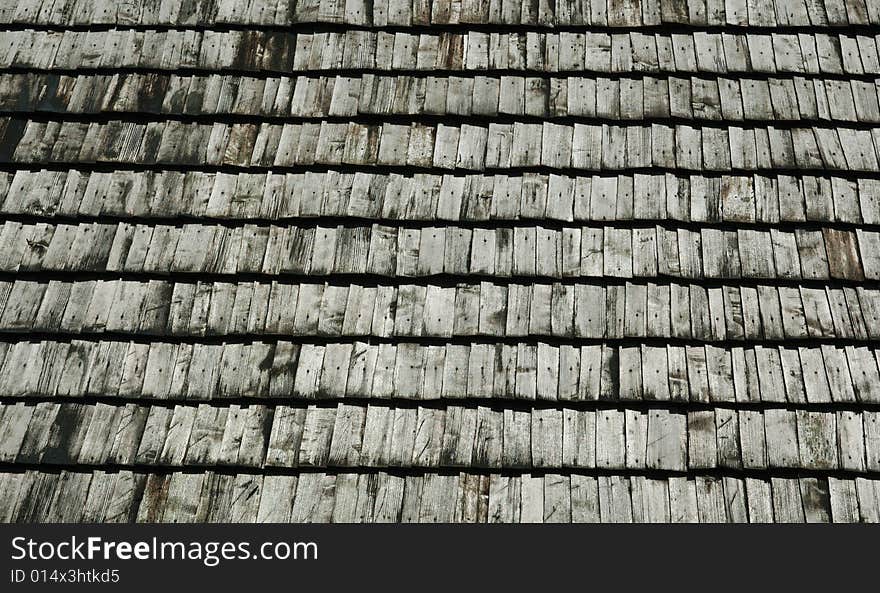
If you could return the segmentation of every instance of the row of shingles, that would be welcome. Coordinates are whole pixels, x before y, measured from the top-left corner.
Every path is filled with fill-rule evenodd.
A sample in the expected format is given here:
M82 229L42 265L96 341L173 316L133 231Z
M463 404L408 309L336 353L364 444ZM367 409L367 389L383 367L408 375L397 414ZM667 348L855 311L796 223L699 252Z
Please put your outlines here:
M176 473L108 472L82 471L5 473L0 481L5 494L0 500L0 516L4 521L33 522L473 522L535 523L723 522L784 523L823 522L880 522L880 481L862 478L850 479L815 477L787 478L692 477L653 478L638 476L565 474L521 475L464 473L400 475L381 472L325 474L264 475L216 473Z
M0 119L0 162L20 164L64 164L73 167L98 163L152 166L270 168L349 165L432 168L450 172L491 170L614 171L653 168L706 172L790 170L877 173L880 128L858 129L839 127L716 127L654 124L646 125L503 123L449 125L345 123L266 124L232 123L198 124L175 120L143 123L136 120L91 121L39 120L12 117Z
M0 10L0 23L25 25L115 25L206 26L219 25L280 26L308 23L344 24L366 26L420 26L452 24L549 26L644 27L663 25L781 27L817 27L880 24L880 10L867 0L824 0L820 2L808 2L804 0L778 0L761 4L738 0L641 0L634 2L619 0L566 0L556 3L521 2L517 0L497 0L490 2L476 0L427 2L423 0L391 0L368 3L363 0L332 1L316 0L291 3L286 0L210 1L206 0L139 2L118 6L111 2L89 2L82 0L17 0Z
M149 343L113 341L20 341L1 344L4 395L36 401L45 398L90 396L102 398L183 401L227 400L324 401L346 399L471 401L481 403L512 401L534 405L544 402L634 401L708 405L732 403L857 407L874 405L879 401L877 351L866 346L789 348L772 346L721 348L709 346L591 345L558 347L542 343L492 344L399 344L254 342L172 343L153 338Z
M566 284L459 284L450 286L409 284L366 286L355 284L334 284L275 282L175 282L163 280L28 280L0 281L0 332L99 335L103 333L159 336L374 337L472 338L481 335L495 338L630 339L660 338L704 342L749 342L806 340L810 343L877 339L876 318L880 296L876 289L845 289L731 285L716 287L662 283Z
M846 75L861 76L880 73L877 37L870 35L846 35L834 33L721 33L711 32L677 33L490 33L471 30L467 32L421 33L351 30L335 32L299 33L252 31L149 30L117 29L106 31L76 31L54 32L22 30L4 32L6 43L0 45L0 67L71 70L124 68L129 69L191 70L288 73L300 71L336 70L465 71L528 71L536 75L558 72L641 73L778 73Z
M880 474L880 411L831 412L774 408L738 410L726 407L688 411L672 409L608 409L536 408L526 410L442 405L411 407L354 404L291 406L191 404L171 405L50 403L0 404L0 463L74 466L249 467L386 468L427 469L449 468L571 470L592 469L622 471L697 472L708 469L836 471Z
M754 175L682 176L652 173L609 176L572 176L532 173L513 175L390 174L369 172L231 173L161 171L18 170L0 173L0 213L8 216L25 215L74 218L227 219L265 225L267 221L326 218L346 218L427 225L432 221L469 222L540 220L547 226L567 222L608 222L651 221L673 224L684 222L749 226L800 223L829 223L877 228L880 223L880 180L866 178L851 180L833 176Z
M651 279L665 278L720 280L745 279L799 285L799 281L843 281L847 284L880 278L880 259L876 251L880 238L877 231L822 229L771 230L739 229L596 226L559 228L536 226L474 228L451 225L416 228L381 225L231 225L188 223L182 225L114 223L5 222L0 229L0 272L64 272L232 275L244 273L279 279L286 275L330 276L342 274L369 274L374 279L446 276L462 281L466 275L478 280L488 277L566 279L566 285L579 278Z
M87 114L140 113L150 115L240 116L250 118L346 118L361 115L472 117L527 116L557 120L569 118L660 121L671 118L716 121L825 121L879 123L878 80L838 80L797 78L727 78L665 77L611 78L575 76L564 78L530 78L522 76L379 76L371 74L350 76L311 76L258 78L233 75L122 74L64 75L39 73L12 73L0 76L0 111Z

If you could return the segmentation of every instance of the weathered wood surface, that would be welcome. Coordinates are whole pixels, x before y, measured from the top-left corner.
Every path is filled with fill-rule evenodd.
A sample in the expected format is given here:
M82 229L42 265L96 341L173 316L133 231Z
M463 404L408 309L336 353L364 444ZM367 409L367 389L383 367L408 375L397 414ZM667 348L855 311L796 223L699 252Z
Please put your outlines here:
M584 0L577 2L543 3L521 8L518 4L496 3L489 4L440 2L431 6L417 0L404 0L375 5L356 2L298 2L292 5L286 0L254 0L243 2L197 0L180 5L173 2L131 2L119 7L107 2L99 3L77 0L42 2L30 0L12 0L0 13L0 24L61 25L110 24L127 25L133 24L176 26L239 24L258 26L278 26L315 23L346 24L368 26L400 26L462 24L530 25L537 27L587 25L628 29L665 24L708 26L732 25L758 27L816 27L827 28L854 25L880 24L880 11L870 3L829 0L807 3L776 0L756 5L743 0L711 3L647 1L632 6L603 0ZM562 34L561 43L583 46L585 41L570 34Z
M145 125L115 119L108 122L42 121L17 116L0 118L3 148L0 162L14 163L84 165L99 163L187 166L277 167L359 165L430 167L443 171L526 170L538 167L550 170L620 171L654 166L690 172L765 171L778 170L878 172L878 143L869 130L826 127L699 127L665 124L639 125L622 121L617 124L557 124L553 125L492 123L485 125L404 125L344 123L292 123L284 124L151 122ZM572 150L542 150L542 146L556 146L560 138L572 138ZM582 148L582 138L601 138L601 143L589 149ZM753 144L767 139L767 145L756 158ZM378 149L364 139L363 134L377 138Z
M0 281L0 333L52 332L62 334L120 334L166 336L422 337L426 338L548 336L565 339L673 338L712 342L738 341L751 342L821 339L871 342L876 336L871 315L880 302L880 291L866 288L827 289L759 284L755 287L740 287L732 283L707 289L699 284L611 280L604 285L574 281L529 284L484 282L446 286L431 282L369 285L281 281L259 282L153 280L46 281L32 280ZM615 306L618 298L626 305L615 315L598 315L593 311L595 300ZM824 355L826 359L846 358L841 344ZM730 370L728 355L716 367ZM781 316L782 333L774 319L777 314ZM848 295L859 303L847 304ZM792 367L801 365L795 356ZM868 322L867 334L860 328Z
M584 43L572 45L570 33L537 31L501 33L461 32L394 32L354 29L313 33L272 30L153 30L133 29L82 31L35 30L26 28L9 32L0 57L0 65L48 69L111 68L192 69L285 73L299 71L349 69L448 71L481 71L504 70L545 72L586 71L598 73L655 72L704 73L714 75L731 73L838 74L862 75L880 73L876 40L871 35L852 35L826 29L797 35L756 32L698 32L645 34L634 31L592 32L584 35Z
M424 76L357 74L350 76L299 76L196 74L192 75L131 73L121 74L54 74L13 73L0 75L0 111L17 113L126 114L199 115L311 119L382 115L447 116L454 121L457 117L544 116L563 122L567 117L582 120L612 118L624 121L649 119L661 122L674 116L713 122L797 121L877 124L880 119L877 81L842 82L834 79L750 78L741 74L729 78L671 77L662 73L635 78L610 79L574 75L549 77L544 85L532 85L528 76ZM377 135L361 125L348 131L369 140ZM828 112L820 115L815 95L828 97ZM691 97L687 108L679 109L679 95Z
M782 280L795 283L784 296L786 301L822 300L826 297L797 286L797 281L846 281L849 287L866 279L880 280L877 257L872 248L880 242L880 230L781 231L744 229L734 233L706 227L699 232L680 229L674 238L665 226L640 224L562 227L482 225L475 229L453 225L416 228L380 224L314 225L186 223L180 225L133 223L68 223L7 221L0 226L0 245L7 249L0 260L1 272L83 272L226 275L233 279L236 274L332 276L342 274L365 274L384 277L486 276L570 279L584 277ZM816 315L815 307L804 314ZM840 290L832 284L827 291Z
M878 351L874 346L764 346L728 347L704 346L630 347L607 340L603 345L561 346L546 343L494 344L460 342L441 346L406 343L331 342L324 345L306 342L236 340L224 343L169 343L157 338L149 344L111 340L21 341L3 347L1 388L6 395L31 400L56 396L101 396L127 399L206 400L242 397L312 399L367 397L379 399L423 399L454 398L589 401L601 400L686 401L697 403L839 404L850 407L865 404L867 412L880 402ZM539 362L541 379L540 392L537 383Z
M865 0L682 0L518 2L153 1L11 0L0 7L0 457L0 521L91 522L880 522L880 35L880 9Z
M262 405L182 404L169 409L167 402L153 404L9 404L0 406L0 427L5 435L0 450L0 462L40 461L67 464L144 465L170 467L224 466L262 468L332 467L500 468L640 470L675 471L749 467L754 463L754 431L766 434L770 467L819 471L838 470L880 471L878 444L862 439L876 431L878 412L816 412L776 408L754 411L730 408L685 412L674 409L626 410L538 407L528 412L511 412L468 406L391 407L381 404ZM398 439L375 431L391 427L399 415L416 419L415 439ZM66 443L53 442L53 437L71 432L77 436ZM32 445L46 442L42 455Z
M688 24L696 26L717 26L730 25L760 27L831 27L878 24L880 15L871 3L849 2L830 0L803 3L778 0L756 5L740 1L702 3L645 1L632 7L603 0L541 4L522 8L518 5L465 3L461 6L444 2L432 7L416 0L406 0L376 5L357 3L296 2L293 6L285 0L260 0L242 3L198 1L187 3L183 6L170 2L132 2L118 8L111 4L72 0L43 3L26 0L12 0L0 14L0 24L24 24L81 25L90 23L127 25L133 23L168 26L242 24L257 26L275 26L316 23L349 24L380 27L388 25L473 24L483 23L542 27L584 25L629 29L664 24ZM562 42L583 45L583 38L573 41L562 36Z
M827 521L842 522L877 521L880 480L873 479L807 478L716 478L703 476L662 478L589 476L578 474L515 475L466 473L399 476L379 471L361 474L318 473L259 476L208 472L201 474L151 474L140 471L105 472L98 470L54 473L25 472L0 474L6 495L0 501L0 515L5 521L106 522L134 521L179 522L277 521L282 522L457 522L480 523L559 522L660 522L749 523Z
M877 225L880 220L880 184L868 178L854 182L838 177L803 176L794 185L783 177L728 175L712 176L700 175L644 174L609 176L569 176L526 173L514 176L483 174L392 174L340 171L297 173L219 173L195 171L66 171L20 169L14 172L0 172L0 212L7 215L31 214L43 217L112 216L122 218L171 219L186 218L246 220L311 219L320 216L392 220L499 221L534 217L536 213L550 221L616 221L632 220L715 223L803 223L806 217L805 204L810 205L809 220L813 222ZM789 229L773 238L774 248L796 243ZM871 233L858 241L869 241L860 250L866 253L876 240ZM629 195L633 202L632 209L616 208ZM493 188L504 183L504 194L493 195ZM635 195L627 194L626 187L633 187Z

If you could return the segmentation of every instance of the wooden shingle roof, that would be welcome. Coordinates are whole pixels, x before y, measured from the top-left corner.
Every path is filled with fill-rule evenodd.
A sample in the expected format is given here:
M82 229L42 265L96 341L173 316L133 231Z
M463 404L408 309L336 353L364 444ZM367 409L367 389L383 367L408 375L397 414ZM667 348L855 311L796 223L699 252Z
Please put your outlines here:
M345 0L12 0L0 6L0 521L63 522L318 522L880 522L880 3L870 0Z

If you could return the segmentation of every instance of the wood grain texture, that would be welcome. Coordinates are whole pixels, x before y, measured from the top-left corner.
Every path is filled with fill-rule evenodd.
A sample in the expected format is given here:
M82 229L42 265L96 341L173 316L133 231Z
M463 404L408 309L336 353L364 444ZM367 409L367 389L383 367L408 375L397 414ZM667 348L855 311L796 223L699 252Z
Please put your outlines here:
M0 406L0 522L880 522L880 131L880 9L863 0L592 0L544 2L418 0L110 2L12 0L0 7Z

